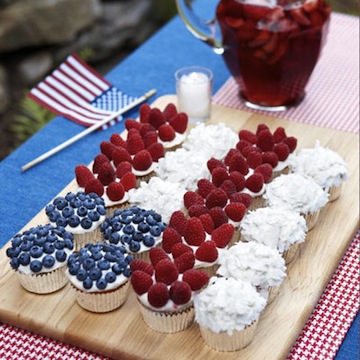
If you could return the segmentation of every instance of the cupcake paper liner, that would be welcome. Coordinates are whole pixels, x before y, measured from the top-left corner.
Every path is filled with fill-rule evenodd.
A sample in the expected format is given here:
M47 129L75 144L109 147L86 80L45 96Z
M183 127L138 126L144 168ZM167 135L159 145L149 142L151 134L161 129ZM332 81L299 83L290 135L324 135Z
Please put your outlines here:
M305 218L308 231L312 230L315 226L318 220L320 214L320 210L318 210L313 213L306 213L304 216Z
M336 200L340 197L342 190L342 185L338 185L340 186L336 186L330 187L328 191L329 195L329 202L331 202Z
M92 231L79 234L74 234L74 251L77 252L88 243L101 241L102 239L102 235L100 231L100 226L93 231Z
M106 207L106 212L108 217L113 216L116 210L122 210L126 209L130 207L130 203L131 202L127 201L121 204L114 205Z
M268 290L268 296L267 303L268 305L272 303L276 298L279 294L280 293L280 289L281 285L277 285L279 286L270 286Z
M300 247L301 243L295 243L283 252L283 257L285 261L285 265L287 265L291 263L294 259Z

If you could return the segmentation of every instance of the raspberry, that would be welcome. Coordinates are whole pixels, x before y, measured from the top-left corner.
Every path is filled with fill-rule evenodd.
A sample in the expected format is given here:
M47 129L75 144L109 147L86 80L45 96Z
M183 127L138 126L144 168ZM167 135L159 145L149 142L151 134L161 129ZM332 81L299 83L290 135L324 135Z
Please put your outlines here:
M213 169L211 176L211 180L213 184L217 187L219 187L223 182L229 178L229 175L226 169L221 167L216 167L218 168Z
M214 241L210 240L211 241L206 241L202 243L196 251L195 256L197 260L211 263L215 261L218 257L218 252L216 244Z
M258 135L261 131L265 130L269 131L269 127L265 124L259 124L256 131L256 135Z
M115 180L115 171L111 164L109 162L107 163L103 163L100 168L98 176L98 178L102 184L106 186L108 185Z
M270 131L268 130L263 130L258 133L257 142L257 146L263 151L270 151L273 149L274 145L274 138Z
M205 205L195 204L193 205L191 205L188 210L188 215L191 217L195 217L199 218L202 215L208 213L209 210L208 209Z
M253 200L251 195L250 194L242 193L235 193L230 196L230 202L233 203L238 203L236 202L242 203L247 207L245 208L249 208Z
M109 160L106 155L105 155L101 153L94 158L94 160L92 168L94 174L98 174L103 163L108 162L109 162Z
M177 109L174 103L168 103L163 111L163 115L164 115L166 120L168 121L172 118L177 114Z
M126 150L128 151L130 155L134 155L140 151L145 149L145 146L140 134L139 134L131 136L129 139L128 138Z
M112 154L112 159L115 167L117 168L120 163L125 161L131 163L132 161L132 159L130 155L125 148L117 147L119 148L114 149L113 153Z
M284 143L277 143L279 144L275 144L273 149L274 153L278 156L279 161L285 161L288 157L290 153L289 147Z
M130 280L132 286L137 295L141 295L147 292L152 285L153 283L152 277L147 273L143 271L139 270L136 270L132 272Z
M248 147L244 147L242 151L242 155L246 158L248 157L250 153L254 152L258 152L258 153L262 154L263 151L258 147L256 146L246 146Z
M225 248L228 244L232 237L234 233L234 227L232 224L226 223L227 224L223 224L213 231L211 235L211 239L215 242L217 247L220 248Z
M152 164L152 158L148 150L141 150L134 156L132 166L133 164L134 169L141 171L143 171L149 169Z
M164 148L162 144L157 142L152 144L148 147L146 149L150 154L154 162L158 162L160 158L163 158L164 156Z
M90 169L84 165L77 165L75 169L75 174L76 180L79 186L84 188L89 181L94 179L94 176Z
M236 171L237 171L244 175L244 176L248 174L249 170L249 167L247 163L245 158L241 155L239 154L235 154L231 159L229 167L229 172Z
M247 158L247 162L250 168L254 169L260 165L262 164L262 154L256 151L252 151L248 154Z
M242 202L231 202L225 207L225 211L229 218L230 219L235 222L240 222L243 218L245 214L247 208L246 207Z
M246 179L246 185L245 183L246 188L255 193L258 193L262 188L264 183L264 179L261 173L257 172L255 173L253 173L250 177Z
M172 247L171 252L174 259L175 259L183 254L187 252L193 253L193 252L192 248L185 244L181 242L182 243L177 243Z
M202 205L205 203L203 198L197 193L193 191L187 191L184 195L183 197L184 203L185 208L188 209L193 205L198 204Z
M244 140L240 140L236 145L236 149L238 149L242 154L243 149L246 147L250 146L250 147L254 145L248 141Z
M226 169L226 165L221 161L212 157L207 162L207 167L211 174L213 170L218 167L222 167L222 168Z
M163 260L164 259L170 260L169 256L167 255L165 251L161 248L154 247L149 250L149 254L151 263L154 268L155 268L159 261Z
M205 239L206 238L206 234L201 221L198 218L192 217L187 222L185 227L184 236L185 241L190 245L199 246Z
M113 150L117 147L112 143L107 141L104 141L100 143L100 147L101 153L103 153L110 161L112 158L112 154Z
M221 184L220 189L224 190L227 195L228 196L232 194L233 193L237 192L237 190L236 186L232 180L228 179Z
M135 260L131 261L130 266L131 271L133 272L136 270L140 270L144 272L145 272L151 276L153 275L154 270L152 265L143 260L137 259L133 259Z
M88 193L86 194L93 192L97 194L97 195L101 197L104 193L104 187L99 180L94 178L88 182L87 183L85 187L85 193Z
M130 128L127 133L127 139L126 139L128 143L128 140L134 136L141 136L140 131L138 129L134 128Z
M223 208L226 204L228 200L228 197L224 190L220 189L215 189L210 192L210 193L206 198L206 206L210 209L214 207L219 207Z
M190 270L185 271L183 275L183 281L188 283L193 291L198 291L204 287L207 283L208 282L210 277L209 276L206 272L199 270L194 269L190 269Z
M179 273L184 273L185 271L190 269L194 267L195 261L195 256L193 252L186 252L181 255L177 257L174 261L175 264L179 271Z
M117 166L115 173L117 178L121 179L127 172L131 172L132 171L132 167L131 163L127 161L120 162Z
M187 220L184 213L180 210L176 210L178 211L173 212L171 216L169 221L168 226L174 228L182 237L184 234L185 229L187 221Z
M118 147L122 147L125 148L126 146L126 141L117 133L113 133L110 137L110 142Z
M264 183L268 183L271 179L272 177L273 169L270 164L266 164L268 163L258 166L254 171L255 173L258 172L262 174L264 181Z
M240 130L239 133L239 137L240 141L243 140L245 140L252 144L256 144L257 136L252 132L248 130Z
M171 285L174 281L176 281L179 275L179 272L177 268L173 262L169 259L162 259L156 264L155 269L155 278L157 282L161 282L167 285Z
M245 185L245 179L244 175L237 171L231 171L229 175L229 179L234 183L237 191L240 191L244 189Z
M122 184L118 182L113 182L109 184L106 190L106 193L108 197L111 201L118 201L122 199L123 199L125 192L124 188Z
M158 142L158 133L157 135L156 131L148 131L147 133L143 135L143 140L145 148L147 148L153 144Z
M189 284L183 281L175 281L170 288L169 295L170 293L170 298L175 304L180 305L185 304L189 302L191 298L191 292L192 294L191 288Z
M181 134L185 133L186 130L188 125L188 116L186 113L180 112L182 113L179 113L169 120L169 124L176 132Z
M155 129L159 129L161 125L166 123L166 121L165 117L161 111L157 108L152 108L149 113L148 120L149 124L153 126Z
M159 308L165 306L169 299L169 292L167 286L163 283L158 283L152 284L148 291L148 300L150 304L151 305L156 308Z
M133 128L135 128L135 129L140 131L141 125L141 123L133 119L126 119L125 122L125 127L128 131L129 130Z
M155 132L157 138L156 130L153 126L147 123L142 123L141 126L140 131L140 135L144 138L145 135L149 132Z
M283 141L289 148L291 154L296 148L297 146L297 139L294 137L288 137L283 140Z
M120 181L123 186L125 191L129 191L131 189L136 187L136 177L133 173L129 171L123 175Z
M227 223L228 221L228 217L224 210L225 209L223 209L219 207L215 207L211 209L210 208L209 213L213 221L215 229L222 225L223 223Z
M210 214L208 213L198 216L203 225L204 231L205 229L206 233L211 234L214 229L214 223L212 218Z
M238 149L234 148L233 148L231 149L230 149L224 159L224 162L226 166L229 166L230 164L231 159L235 154L239 154L240 153Z
M278 127L273 134L275 143L278 143L282 141L287 137L285 130L283 127Z
M145 103L146 104L142 104L139 109L139 119L141 123L148 123L149 121L149 119L148 119L151 108L149 104Z
M268 152L264 152L262 156L263 160L263 163L267 163L271 165L274 169L277 166L278 162L278 156L272 151L266 151Z
M158 130L159 138L163 141L171 141L175 138L175 134L176 135L174 130L173 127L168 124L164 124L160 126Z
M197 183L197 188L198 186L197 192L201 197L206 198L206 197L211 191L212 190L216 188L214 184L210 181L207 179L199 179Z
M162 247L166 253L171 253L172 249L172 248L176 243L180 243L182 242L180 234L173 228L171 227L167 227L164 231L162 235Z

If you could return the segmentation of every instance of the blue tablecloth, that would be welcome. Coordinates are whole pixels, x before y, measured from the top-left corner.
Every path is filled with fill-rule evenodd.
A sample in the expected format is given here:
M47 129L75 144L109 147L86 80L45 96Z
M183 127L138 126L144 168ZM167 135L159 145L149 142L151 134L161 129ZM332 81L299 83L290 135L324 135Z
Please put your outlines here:
M76 165L89 163L99 151L100 142L108 139L113 132L122 132L124 128L123 123L119 123L108 130L91 134L64 150L24 173L21 172L21 166L83 130L81 126L73 123L61 117L56 118L0 163L0 247L4 246L9 239L20 230L53 198L74 178L74 170ZM217 55L207 46L194 38L187 30L179 18L175 17L154 36L107 74L106 78L117 87L127 93L135 96L139 96L152 88L157 88L157 94L150 101L162 95L175 93L174 72L179 68L190 65L198 65L211 68L214 74L214 93L230 76L221 57ZM359 320L357 316L340 349L336 360L358 359L359 348L358 343L358 328ZM196 3L200 10L208 11L206 0L201 0ZM138 114L138 108L125 116L136 118Z

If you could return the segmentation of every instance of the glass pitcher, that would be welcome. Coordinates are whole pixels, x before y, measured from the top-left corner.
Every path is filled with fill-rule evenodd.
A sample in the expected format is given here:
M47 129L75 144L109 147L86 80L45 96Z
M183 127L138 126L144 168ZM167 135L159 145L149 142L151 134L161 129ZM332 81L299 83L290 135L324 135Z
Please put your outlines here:
M305 95L305 88L317 62L328 32L331 9L328 3L324 0L221 0L216 7L216 19L208 21L203 20L194 13L189 0L176 0L177 7L179 14L190 31L197 37L213 47L215 52L222 55L229 70L239 86L239 94L247 106L257 109L275 111L284 110L301 102Z

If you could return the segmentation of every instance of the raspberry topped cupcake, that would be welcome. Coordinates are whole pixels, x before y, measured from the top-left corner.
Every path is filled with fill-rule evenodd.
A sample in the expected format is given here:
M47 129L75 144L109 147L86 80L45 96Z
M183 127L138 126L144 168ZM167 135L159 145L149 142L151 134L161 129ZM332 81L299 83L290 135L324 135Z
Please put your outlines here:
M119 307L125 302L129 285L128 281L131 274L130 264L133 260L133 256L127 253L124 247L101 243L89 243L78 252L71 255L68 260L67 265L67 275L71 283L71 287L75 294L76 300L81 307L89 311L99 313L111 311Z
M115 245L123 245L129 253L133 254L136 257L148 260L148 251L154 247L161 243L163 231L166 229L166 224L162 222L161 215L152 210L146 210L136 206L134 206L123 210L117 209L112 217L107 217L105 221L100 227L104 240Z
M45 209L46 215L48 216L49 220L54 226L63 227L69 232L74 235L74 239L75 251L79 250L83 245L96 239L100 234L99 226L105 221L106 215L106 210L104 204L104 200L95 193L86 194L83 192L73 193L69 192L65 197L60 196L54 199L52 203L48 204Z
M6 251L7 256L11 258L10 265L15 270L21 285L28 291L39 294L45 294L54 292L60 289L66 285L67 281L65 274L66 262L74 247L73 242L73 235L62 228L56 228L49 224L31 228L19 234L15 235L11 242L11 246Z

